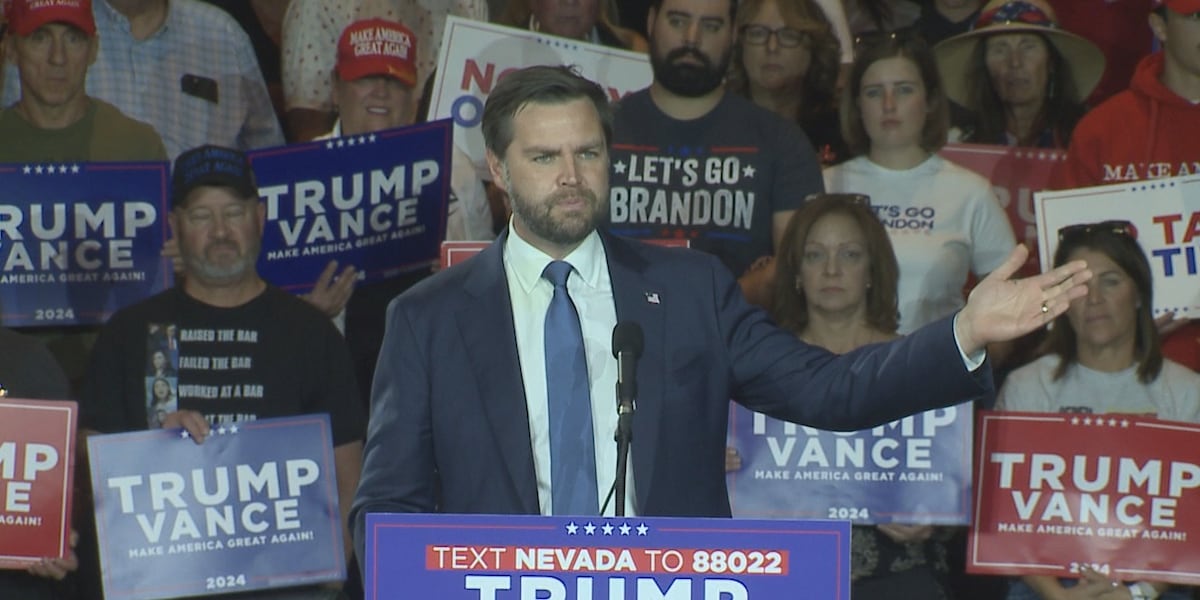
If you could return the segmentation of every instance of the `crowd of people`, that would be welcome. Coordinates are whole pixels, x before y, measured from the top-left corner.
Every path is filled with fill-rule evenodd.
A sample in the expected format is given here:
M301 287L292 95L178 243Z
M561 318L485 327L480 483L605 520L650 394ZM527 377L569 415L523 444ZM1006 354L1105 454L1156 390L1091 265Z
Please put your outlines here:
M1200 423L1200 326L1169 314L1155 317L1149 263L1129 222L1084 223L1060 230L1053 271L1011 293L1037 295L1031 324L997 330L981 313L1022 309L1001 288L1025 257L990 181L938 154L950 142L1065 150L1049 186L1062 189L1193 174L1200 166L1200 0L1114 0L1084 15L1070 0L678 0L337 0L6 0L0 47L0 163L171 160L168 256L174 259L178 285L119 311L103 326L0 331L0 384L13 397L78 400L85 435L182 426L200 443L214 425L321 411L330 414L347 557L362 549L362 516L371 510L559 513L555 399L541 320L565 296L579 322L584 393L610 394L616 377L606 343L613 324L661 302L695 317L674 347L647 341L648 354L670 357L671 393L705 401L668 403L662 418L694 424L684 433L645 430L637 442L684 448L700 465L649 481L649 451L634 450L628 510L646 515L729 516L721 467L734 468L724 447L727 399L807 424L858 428L928 407L989 396L995 369L1000 410L1134 413ZM613 104L569 71L530 69L500 80L482 115L489 174L455 186L447 237L496 241L468 268L415 272L357 288L355 265L330 262L310 294L293 297L257 275L264 216L246 150L399 128L425 120L448 16L478 20L647 54L654 81ZM962 575L959 531L899 524L855 528L852 545L854 598L1187 598L1193 591L1154 581L1118 581L1093 571L1076 580L1026 576L994 587ZM812 363L879 360L878 346L951 359L909 378L945 382L944 399L885 402L807 380ZM21 573L0 571L0 598L101 598L95 536L87 502L77 502L77 546L68 559L48 559ZM474 419L484 392L501 397L485 415L522 434L500 447L453 448L453 436L491 439ZM627 244L623 238L679 238L714 260L684 258ZM609 411L595 411L593 471L611 471ZM238 356L250 366L236 374L181 368L193 356ZM285 591L267 598L352 598L361 593L354 572L344 587ZM826 415L778 390L845 399L855 412ZM200 399L178 393L182 384L257 390L251 397ZM254 343L182 339L181 330L230 329L251 333ZM1044 336L1034 357L1009 351L1020 334ZM795 359L795 364L762 366L764 350ZM553 283L546 261L571 267ZM930 216L919 231L906 225L910 214ZM679 176L646 177L648 164ZM362 45L375 37L405 43ZM1077 280L1083 260L1093 279Z

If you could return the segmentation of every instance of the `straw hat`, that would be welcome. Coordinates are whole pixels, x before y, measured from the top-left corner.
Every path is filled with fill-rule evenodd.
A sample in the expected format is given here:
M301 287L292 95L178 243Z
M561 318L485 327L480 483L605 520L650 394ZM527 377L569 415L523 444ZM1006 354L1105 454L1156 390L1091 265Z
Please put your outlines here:
M987 35L1009 33L1038 33L1051 43L1069 66L1078 97L1072 100L1079 102L1088 97L1103 75L1106 60L1100 49L1084 38L1060 28L1052 8L1042 0L991 0L981 10L980 15L970 31L947 39L937 45L934 51L947 96L956 103L966 105L969 94L967 76L977 47Z

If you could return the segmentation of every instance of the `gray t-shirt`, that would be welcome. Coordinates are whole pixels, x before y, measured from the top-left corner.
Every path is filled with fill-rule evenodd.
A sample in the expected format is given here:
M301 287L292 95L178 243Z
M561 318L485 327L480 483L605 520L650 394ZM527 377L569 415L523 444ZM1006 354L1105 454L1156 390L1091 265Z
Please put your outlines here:
M1039 412L1073 412L1097 414L1116 413L1150 416L1160 419L1187 422L1200 422L1200 375L1176 363L1166 360L1158 377L1146 385L1137 380L1137 365L1118 372L1100 372L1075 363L1071 365L1060 380L1052 380L1060 359L1057 355L1047 355L1011 373L999 393L997 408L1005 410Z

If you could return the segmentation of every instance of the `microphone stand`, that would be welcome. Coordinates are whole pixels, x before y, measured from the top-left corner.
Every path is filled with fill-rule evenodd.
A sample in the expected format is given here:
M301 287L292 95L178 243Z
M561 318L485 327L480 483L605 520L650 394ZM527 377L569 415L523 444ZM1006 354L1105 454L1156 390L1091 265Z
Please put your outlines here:
M633 417L635 410L634 398L630 395L622 394L620 384L618 384L618 423L614 438L617 444L617 455L616 474L614 483L615 489L615 499L614 514L618 517L625 517L628 457L633 437Z

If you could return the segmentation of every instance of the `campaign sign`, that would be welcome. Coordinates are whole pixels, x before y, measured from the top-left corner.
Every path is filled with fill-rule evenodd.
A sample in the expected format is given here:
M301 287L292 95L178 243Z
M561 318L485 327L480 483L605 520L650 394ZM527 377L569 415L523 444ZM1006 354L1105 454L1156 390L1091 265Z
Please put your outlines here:
M990 181L997 196L1008 217L1018 242L1026 245L1030 251L1029 259L1019 273L1024 276L1038 273L1037 232L1033 198L1035 192L1048 188L1052 171L1067 155L1061 150L974 144L948 144L939 151L940 156L977 173Z
M170 263L160 255L167 232L168 165L164 162L138 163L49 163L0 165L0 298L6 326L86 325L103 323L116 310L167 288L173 279Z
M1137 239L1150 264L1154 285L1154 316L1172 311L1181 318L1200 318L1200 188L1200 176L1190 175L1173 178L1134 182L1035 194L1035 210L1038 225L1040 260L1043 269L1050 268L1057 245L1059 229L1069 225L1094 223L1112 220L1129 221L1135 226Z
M0 396L0 568L23 569L44 558L64 558L69 551L77 410L75 402L62 401L22 400Z
M842 600L849 599L849 559L850 527L847 521L768 521L712 519L504 516L415 514L367 514L365 550L366 599L421 598L495 600L540 598L558 600L660 600L680 598L691 600L768 600L797 597Z
M332 444L327 414L271 419L217 426L203 443L197 445L182 429L164 429L88 437L104 592L108 599L146 599L171 598L298 585L344 579L345 568Z
M848 519L858 524L902 523L917 524L966 524L969 518L971 491L972 407L971 403L923 412L876 428L854 432L831 432L780 421L731 403L728 443L741 457L742 467L727 474L730 504L734 517Z
M1200 532L1200 463L1196 449L1200 443L1200 425L1115 414L1039 413L980 411L976 470L977 482L973 522L968 541L968 572L992 574L1030 574L1077 578L1085 565L1118 580L1150 580L1192 585L1200 584L1200 555L1197 538Z
M308 292L330 260L356 266L364 283L380 281L410 270L428 266L438 259L440 242L445 238L449 184L450 121L438 121L415 126L255 151L248 153L267 212L261 254L258 264L260 274L273 284L298 294Z
M457 17L448 16L439 55L429 114L430 118L452 118L455 124L454 144L463 151L482 178L487 179L484 142L480 128L484 104L497 80L512 70L535 65L567 65L576 67L580 75L600 84L614 102L632 92L649 86L653 78L646 53L639 53Z

